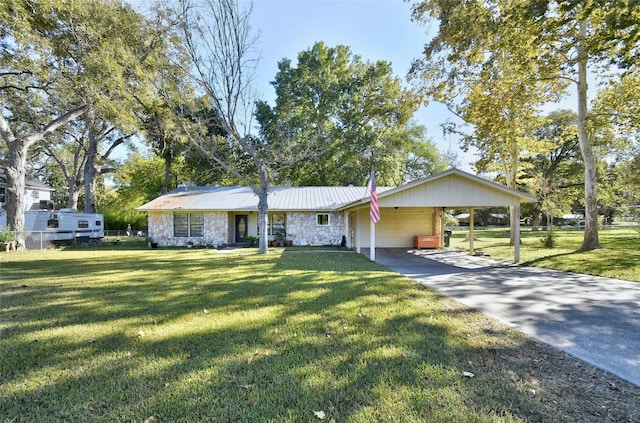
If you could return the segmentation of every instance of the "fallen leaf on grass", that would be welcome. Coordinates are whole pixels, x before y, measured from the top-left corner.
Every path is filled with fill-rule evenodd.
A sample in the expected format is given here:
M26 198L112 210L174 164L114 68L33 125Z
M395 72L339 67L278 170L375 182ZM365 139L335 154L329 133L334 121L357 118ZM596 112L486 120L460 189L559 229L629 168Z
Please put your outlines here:
M321 420L323 420L325 417L325 412L323 411L314 411L314 416Z
M247 363L250 364L251 364L254 358L259 355L259 351L257 349L253 354L253 355L248 358Z
M157 421L157 419L153 416L151 416L147 418L144 422L145 423L156 423Z
M140 337L144 337L145 335L144 331L143 330L139 330L138 332L138 336Z
M476 375L472 373L467 371L463 371L462 374L462 375L466 377L472 378Z
M246 402L247 405L251 406L255 406L257 402L258 401L254 398L249 398Z
M96 337L93 337L89 339L85 342L89 344L91 343L94 343L96 341Z

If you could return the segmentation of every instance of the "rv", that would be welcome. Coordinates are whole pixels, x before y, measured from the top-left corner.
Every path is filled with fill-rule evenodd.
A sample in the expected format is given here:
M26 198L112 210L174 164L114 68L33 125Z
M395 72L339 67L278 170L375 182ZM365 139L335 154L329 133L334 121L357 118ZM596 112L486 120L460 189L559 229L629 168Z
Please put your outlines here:
M94 243L99 243L104 236L104 219L102 214L83 213L79 213L74 209L62 209L58 210L32 210L25 212L25 229L28 234L27 241L27 248L39 248L53 244L71 244L75 241L78 245Z

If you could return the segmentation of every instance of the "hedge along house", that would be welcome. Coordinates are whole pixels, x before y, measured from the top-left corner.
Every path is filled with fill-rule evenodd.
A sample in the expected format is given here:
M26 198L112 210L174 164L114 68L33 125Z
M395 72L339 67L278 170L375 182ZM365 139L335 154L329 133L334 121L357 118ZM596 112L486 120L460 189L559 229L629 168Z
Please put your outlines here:
M377 187L381 219L372 229L369 217L370 197L365 187L273 187L269 195L268 234L270 239L288 239L294 245L339 245L344 241L347 247L360 251L368 247L373 260L376 248L413 248L416 236L427 236L436 241L429 246L437 248L443 246L444 226L444 209L449 208L468 208L473 215L473 208L515 206L517 222L519 219L519 205L524 202L536 202L535 198L529 195L456 169L450 170L394 188ZM196 245L217 246L243 243L248 236L256 236L258 232L257 197L249 187L195 187L181 188L151 201L137 209L148 213L149 237L160 246L175 246ZM519 262L519 230L516 228L514 257ZM471 237L469 252L473 253L473 237ZM370 245L373 234L375 245ZM473 224L469 230L473 234Z

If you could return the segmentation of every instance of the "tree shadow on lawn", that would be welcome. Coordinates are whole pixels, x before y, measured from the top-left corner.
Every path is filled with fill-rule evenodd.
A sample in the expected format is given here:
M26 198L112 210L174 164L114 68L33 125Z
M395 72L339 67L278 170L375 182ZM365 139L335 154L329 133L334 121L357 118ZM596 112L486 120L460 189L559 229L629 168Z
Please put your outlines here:
M327 421L488 421L513 418L531 421L585 421L585 416L604 421L621 421L633 412L627 396L605 410L594 399L594 390L585 393L574 381L585 376L598 383L588 366L579 367L573 359L520 335L443 296L419 286L357 255L322 254L307 260L286 253L276 260L259 257L225 257L225 266L203 275L208 267L201 256L178 267L166 259L148 258L136 262L141 271L150 269L159 275L112 286L104 283L68 287L48 286L14 287L2 301L2 357L12 357L2 363L0 414L19 420L141 421L154 414L160 421L318 421L313 411L325 411ZM560 360L571 363L572 375L551 367ZM223 277L226 270L245 265L251 272ZM578 404L581 411L561 409L558 399ZM622 384L612 395L627 395L627 387ZM101 266L98 272L108 272L111 265ZM462 375L464 370L475 374L473 378Z
M608 249L604 252L601 250L596 250L585 252L578 250L572 252L549 255L531 260L522 263L523 266L546 267L555 263L557 268L564 268L568 266L562 263L563 259L569 257L572 259L568 262L571 269L579 270L582 273L590 275L614 274L621 274L625 272L636 274L640 272L633 270L639 267L638 260L639 256L634 250ZM635 253L629 254L630 250Z

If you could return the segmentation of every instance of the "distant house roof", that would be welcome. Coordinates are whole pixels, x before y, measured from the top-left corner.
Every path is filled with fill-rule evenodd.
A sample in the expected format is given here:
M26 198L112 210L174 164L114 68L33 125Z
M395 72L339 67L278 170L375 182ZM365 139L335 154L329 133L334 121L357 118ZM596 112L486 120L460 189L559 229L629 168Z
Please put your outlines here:
M179 188L165 195L159 197L137 208L142 211L179 210L257 210L258 198L251 188L239 186L227 187L210 187L195 186ZM270 211L330 211L335 210L368 196L367 192L365 187L271 187L268 199ZM378 192L383 192L391 188L378 187Z
M52 192L56 190L52 187L35 179L25 178L25 187L29 189L34 189L42 191L50 191ZM7 186L7 181L5 173L6 171L4 167L0 167L0 186Z
M579 220L584 219L584 216L581 214L564 214L560 217L563 219L568 220Z

